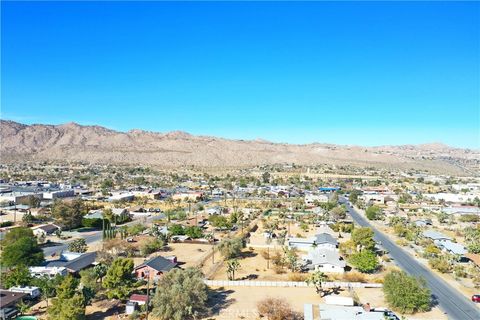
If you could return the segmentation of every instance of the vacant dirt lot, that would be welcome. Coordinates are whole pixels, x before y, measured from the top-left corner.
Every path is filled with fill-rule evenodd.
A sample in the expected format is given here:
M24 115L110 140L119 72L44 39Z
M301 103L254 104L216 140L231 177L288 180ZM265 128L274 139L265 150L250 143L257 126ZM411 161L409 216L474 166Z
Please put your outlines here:
M228 288L212 288L215 292L212 302L212 306L214 311L214 316L203 318L206 319L227 320L242 319L248 320L253 319L259 319L257 308L257 303L262 300L269 297L280 298L286 299L291 305L294 310L303 314L303 307L304 303L310 303L317 304L322 302L322 300L313 288L297 288L249 287L232 287Z

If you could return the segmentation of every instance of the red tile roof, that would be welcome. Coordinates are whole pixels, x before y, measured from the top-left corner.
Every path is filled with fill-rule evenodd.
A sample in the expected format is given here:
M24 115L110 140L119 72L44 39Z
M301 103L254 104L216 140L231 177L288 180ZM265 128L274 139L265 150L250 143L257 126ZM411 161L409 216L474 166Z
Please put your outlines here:
M146 296L148 295L137 294L133 294L131 295L129 300L132 301L143 302L147 302L148 297Z

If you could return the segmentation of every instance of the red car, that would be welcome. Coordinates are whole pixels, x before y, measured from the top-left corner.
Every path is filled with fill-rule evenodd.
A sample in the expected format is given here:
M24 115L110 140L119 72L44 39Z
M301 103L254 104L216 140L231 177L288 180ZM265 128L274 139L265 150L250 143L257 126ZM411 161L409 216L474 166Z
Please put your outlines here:
M471 299L472 299L473 302L480 303L480 294L476 294L474 295L473 295Z

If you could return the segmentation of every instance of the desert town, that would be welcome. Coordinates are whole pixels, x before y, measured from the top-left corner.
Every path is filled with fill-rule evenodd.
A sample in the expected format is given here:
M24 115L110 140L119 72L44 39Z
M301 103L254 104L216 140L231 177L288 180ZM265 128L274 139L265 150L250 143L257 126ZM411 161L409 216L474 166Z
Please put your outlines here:
M172 170L80 163L45 163L1 164L0 180L2 264L1 319L77 319L77 314L92 319L188 319L257 319L265 315L268 319L446 319L458 316L449 314L448 304L440 306L431 298L455 295L464 302L463 312L475 315L480 312L480 180L476 177L458 177L434 175L416 170L405 171L325 165L307 167L293 164L259 166L232 170L219 170L191 168ZM430 287L441 286L439 292L432 292Z

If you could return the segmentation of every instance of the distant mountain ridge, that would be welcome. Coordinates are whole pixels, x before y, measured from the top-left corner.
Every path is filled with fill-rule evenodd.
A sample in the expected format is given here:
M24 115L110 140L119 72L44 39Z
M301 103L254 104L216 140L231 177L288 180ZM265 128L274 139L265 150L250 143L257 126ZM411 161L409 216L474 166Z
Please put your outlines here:
M181 131L162 133L134 129L127 132L120 132L100 126L85 126L72 122L59 125L49 125L39 124L27 125L7 120L0 120L0 158L3 162L33 160L66 160L99 163L133 164L166 167L188 166L217 167L233 167L283 163L294 163L306 165L321 164L346 164L356 166L370 166L390 168L412 168L452 174L465 174L477 169L480 156L479 150L453 148L440 143L417 145L386 146L374 147L348 146L319 143L301 145L281 143L274 143L260 139L252 140L235 140L206 136L197 136Z

